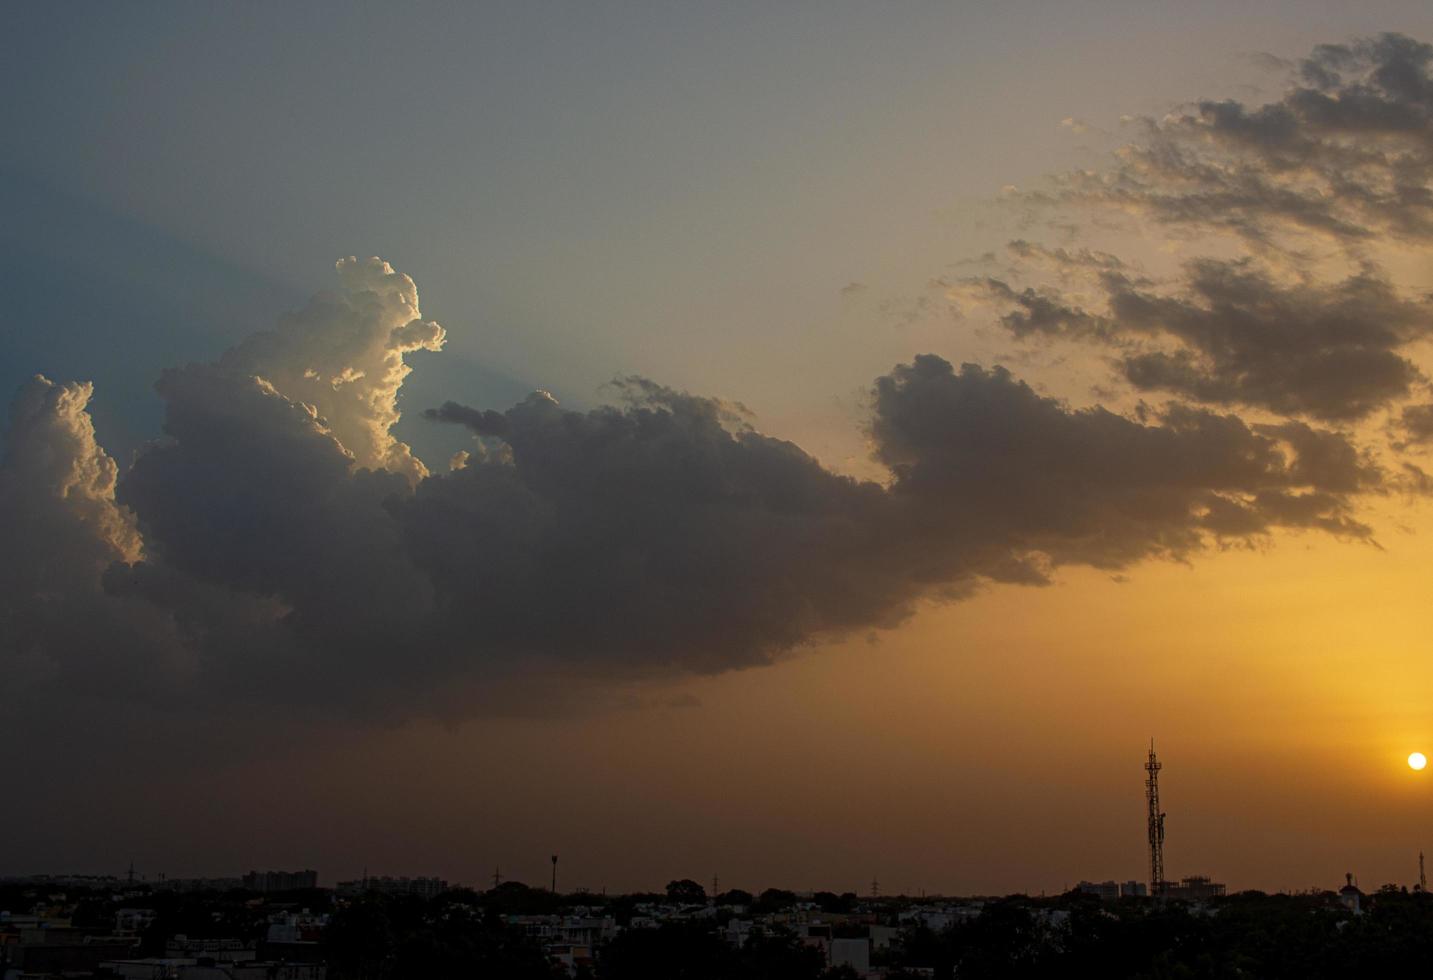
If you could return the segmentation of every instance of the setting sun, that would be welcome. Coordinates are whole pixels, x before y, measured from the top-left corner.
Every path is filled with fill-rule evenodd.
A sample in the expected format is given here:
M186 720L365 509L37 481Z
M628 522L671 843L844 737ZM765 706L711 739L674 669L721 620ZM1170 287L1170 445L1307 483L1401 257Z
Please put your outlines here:
M1407 762L1410 768L1416 771L1421 771L1427 766L1427 758L1422 752L1413 752L1408 757Z

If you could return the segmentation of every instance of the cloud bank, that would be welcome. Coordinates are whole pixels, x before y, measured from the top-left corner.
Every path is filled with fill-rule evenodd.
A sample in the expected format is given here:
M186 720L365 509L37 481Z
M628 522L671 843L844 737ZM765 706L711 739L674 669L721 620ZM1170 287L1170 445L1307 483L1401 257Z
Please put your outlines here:
M481 710L483 691L527 670L593 683L675 673L712 673L763 664L805 644L900 623L924 601L958 599L989 581L1044 585L1061 565L1121 569L1144 559L1186 559L1210 545L1253 542L1282 527L1366 540L1372 531L1355 516L1359 495L1383 492L1389 479L1346 435L1295 422L1269 426L1178 404L1134 418L1045 398L1007 372L923 355L873 382L869 440L891 477L883 485L834 473L794 444L757 432L740 407L630 377L614 384L619 404L575 413L542 391L503 411L448 402L427 415L472 430L474 447L451 471L431 474L391 432L408 352L441 347L443 328L422 318L413 281L377 259L339 262L340 287L211 362L166 370L155 387L165 402L164 439L145 449L124 474L95 442L86 387L34 379L16 399L0 482L0 515L8 538L0 638L6 672L35 703L54 704L74 693L160 705L290 703L385 717Z

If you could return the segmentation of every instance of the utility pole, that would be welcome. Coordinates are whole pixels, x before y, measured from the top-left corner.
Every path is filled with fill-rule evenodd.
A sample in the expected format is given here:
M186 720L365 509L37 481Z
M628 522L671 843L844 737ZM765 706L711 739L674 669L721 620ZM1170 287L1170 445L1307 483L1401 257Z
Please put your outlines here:
M552 869L552 883L551 888L554 895L557 893L557 871L558 855L554 853L551 857Z
M1427 893L1427 883L1425 871L1424 853L1420 850L1419 859L1419 884L1420 892Z
M1155 754L1153 738L1151 740L1147 763L1145 767L1147 774L1146 786L1150 875L1150 896L1155 897L1163 893L1165 879L1164 866L1165 814L1160 809L1158 786L1158 774L1162 767Z

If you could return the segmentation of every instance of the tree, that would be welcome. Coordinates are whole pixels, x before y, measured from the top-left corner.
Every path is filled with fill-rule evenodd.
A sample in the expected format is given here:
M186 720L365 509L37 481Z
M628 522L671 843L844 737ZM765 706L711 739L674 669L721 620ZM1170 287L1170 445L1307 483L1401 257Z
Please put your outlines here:
M706 893L704 887L692 879L681 879L669 882L666 887L666 893L669 900L676 903L687 904L697 904L706 902Z
M832 913L847 913L853 911L858 901L858 897L852 891L840 895L827 891L819 891L812 897L823 912Z
M762 892L755 904L758 911L765 912L775 912L790 906L796 902L796 896L794 892L775 888L769 888Z
M736 976L735 950L706 925L694 922L669 922L655 929L628 929L620 933L599 952L596 975L603 980L722 980Z

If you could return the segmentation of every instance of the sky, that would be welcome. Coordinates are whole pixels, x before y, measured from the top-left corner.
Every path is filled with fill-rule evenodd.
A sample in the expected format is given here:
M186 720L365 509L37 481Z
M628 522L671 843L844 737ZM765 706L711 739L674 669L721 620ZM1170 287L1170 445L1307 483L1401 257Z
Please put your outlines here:
M327 884L364 873L545 881L554 851L569 887L652 890L680 876L738 887L969 893L1038 892L1147 874L1142 765L1152 736L1162 758L1168 871L1266 890L1416 881L1418 851L1433 848L1433 774L1409 771L1407 753L1433 750L1433 617L1426 604L1433 483L1433 12L1424 3L1009 3L985 11L958 4L550 4L13 6L0 50L0 374L0 654L12 795L0 816L1 870L208 874L313 866Z

